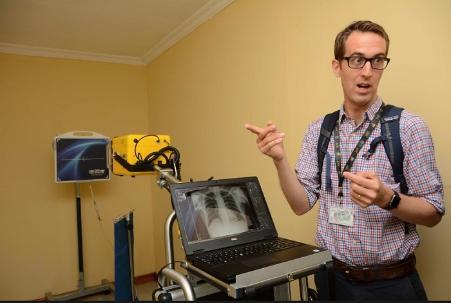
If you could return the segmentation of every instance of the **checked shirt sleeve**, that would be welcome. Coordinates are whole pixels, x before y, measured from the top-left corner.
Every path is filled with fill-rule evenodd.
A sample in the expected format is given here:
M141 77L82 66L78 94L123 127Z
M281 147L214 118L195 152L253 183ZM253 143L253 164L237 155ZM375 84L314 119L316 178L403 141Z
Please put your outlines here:
M320 194L320 182L318 176L317 144L319 136L319 132L322 120L322 118L310 124L304 136L303 144L296 163L295 170L299 182L303 185L309 201L310 208L312 208L318 199Z
M444 214L445 210L443 201L444 197L443 186L441 178L436 164L434 148L431 134L425 122L419 117L410 113L403 111L400 122L401 141L405 155L404 164L404 173L409 189L409 194L416 197L421 197L434 206L440 214Z

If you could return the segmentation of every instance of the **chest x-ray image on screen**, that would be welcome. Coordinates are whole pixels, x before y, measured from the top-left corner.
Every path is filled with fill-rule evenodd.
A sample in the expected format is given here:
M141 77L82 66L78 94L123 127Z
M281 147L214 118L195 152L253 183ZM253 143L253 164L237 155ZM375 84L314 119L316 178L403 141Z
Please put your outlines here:
M198 241L228 236L245 232L258 227L258 220L247 193L246 189L239 186L214 186L207 188L193 191L188 194L192 205L186 205L185 214L189 216L190 213L193 220L184 220L192 226L187 226L189 241Z

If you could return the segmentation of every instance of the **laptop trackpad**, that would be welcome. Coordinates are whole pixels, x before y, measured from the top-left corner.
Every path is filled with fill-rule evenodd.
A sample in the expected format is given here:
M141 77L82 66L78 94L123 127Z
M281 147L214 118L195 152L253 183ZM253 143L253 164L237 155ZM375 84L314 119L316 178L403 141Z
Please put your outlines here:
M252 266L252 267L256 266L267 265L273 263L277 263L278 261L279 260L270 256L262 256L260 257L252 258L245 260L244 260L241 262L240 263L247 266Z

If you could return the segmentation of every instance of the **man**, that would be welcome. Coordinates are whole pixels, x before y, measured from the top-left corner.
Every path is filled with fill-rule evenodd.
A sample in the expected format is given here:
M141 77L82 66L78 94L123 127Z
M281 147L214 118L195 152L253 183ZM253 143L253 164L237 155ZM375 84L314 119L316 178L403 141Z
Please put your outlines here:
M320 198L320 207L316 240L318 245L329 249L333 255L337 300L403 300L428 300L415 266L414 250L419 244L419 236L416 230L416 224L432 227L439 223L444 212L442 182L436 166L433 145L429 130L422 119L404 110L401 114L399 128L404 154L404 173L408 187L408 195L400 193L400 184L394 181L392 168L382 144L378 145L371 157L363 157L373 139L381 135L380 110L384 105L377 93L378 85L388 61L389 37L381 26L370 21L358 21L351 24L337 35L332 66L333 73L341 79L344 99L336 126L331 137L321 174L318 174L317 146L323 117L312 123L307 130L295 171L290 168L283 146L284 134L271 122L262 128L246 123L246 128L257 135L257 145L261 152L271 157L277 170L281 188L293 211L298 215L306 214ZM318 274L315 278L320 297L324 281ZM356 157L351 157L352 152L357 152ZM369 125L374 122L374 129Z

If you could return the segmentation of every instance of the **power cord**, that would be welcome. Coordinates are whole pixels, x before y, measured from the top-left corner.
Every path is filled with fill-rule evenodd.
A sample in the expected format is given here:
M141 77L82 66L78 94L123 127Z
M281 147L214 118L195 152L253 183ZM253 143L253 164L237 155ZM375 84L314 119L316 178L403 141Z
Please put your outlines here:
M94 192L91 184L89 184L90 191L94 207L96 214L97 219L101 228L104 238L106 239L110 246L112 251L114 252L114 248L113 244L107 236L106 232L104 227L102 218L101 218L97 203L96 199L95 198Z
M145 135L138 139L135 138L133 141L135 142L134 152L135 156L138 160L142 160L142 155L139 153L137 153L137 147L141 140L147 137L155 137L156 139L156 143L159 143L160 141L160 137L158 135L152 134L148 134L150 135ZM163 141L169 145L167 141L165 140Z
M164 147L157 151L149 154L142 160L138 160L137 164L148 163L154 163L159 157L163 157L165 159L166 163L172 166L174 172L174 176L179 180L181 180L180 171L180 165L181 167L180 158L180 153L175 147L171 146L167 145L169 146ZM166 155L166 152L170 152L169 156Z

